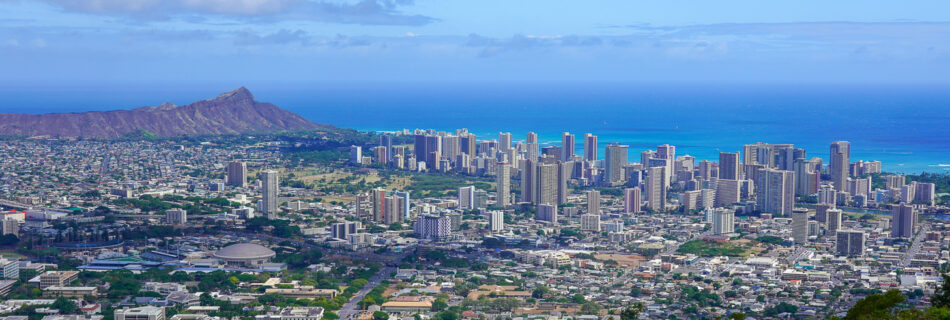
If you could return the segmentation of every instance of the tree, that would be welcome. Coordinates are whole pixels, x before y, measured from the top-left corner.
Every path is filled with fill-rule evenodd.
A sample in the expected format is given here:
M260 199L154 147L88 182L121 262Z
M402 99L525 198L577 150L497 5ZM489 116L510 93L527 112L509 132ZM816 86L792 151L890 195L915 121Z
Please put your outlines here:
M631 306L623 309L620 314L621 320L635 320L639 319L639 316L643 309L644 308L642 303L636 303Z
M73 301L68 299L64 297L58 297L50 307L59 311L64 314L74 314L78 313L79 309L77 305Z
M581 313L586 314L597 314L598 312L601 308L598 304L592 301L585 301L581 306L581 310L580 308Z
M943 283L936 289L934 293L931 297L931 306L938 308L945 308L950 307L950 274L946 272L942 273Z
M550 289L548 287L544 286L539 286L532 291L532 297L538 299L544 299L550 293Z
M388 320L390 316L389 315L388 313L380 311L375 311L377 312L373 312L372 316L373 320Z
M438 313L431 319L436 320L456 320L459 318L457 313L456 313L449 311L443 311Z
M212 296L207 292L203 292L199 297L199 300L201 304L202 305L209 306L214 305L214 300Z
M905 301L905 296L898 290L892 289L883 294L872 294L858 301L848 312L844 318L845 320L884 319L889 319L893 317L893 309L901 303Z
M572 302L578 304L582 304L587 301L583 294L575 294L571 299Z
M448 306L445 300L443 299L438 299L432 303L432 311L436 311L436 312L445 310Z
M777 305L767 308L764 312L765 317L774 317L780 314L785 313L794 313L798 311L798 307L785 302L782 302Z
M638 287L632 287L631 290L630 295L633 297L640 297L643 293L643 289L642 289Z
M0 236L0 245L4 246L8 246L17 244L19 242L19 238L16 235L12 234L7 234Z

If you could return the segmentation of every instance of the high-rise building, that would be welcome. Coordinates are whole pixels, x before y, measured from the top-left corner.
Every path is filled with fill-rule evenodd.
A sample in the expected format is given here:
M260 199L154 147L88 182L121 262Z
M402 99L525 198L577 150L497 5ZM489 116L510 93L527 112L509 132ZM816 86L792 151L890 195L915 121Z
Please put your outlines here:
M808 213L807 209L801 208L796 208L791 212L792 224L792 235L795 243L800 245L806 243L808 238Z
M499 132L499 148L501 152L504 152L512 148L512 136L510 132ZM508 160L513 161L513 158Z
M915 188L913 199L914 203L922 204L930 206L935 206L935 183L926 183L914 182Z
M836 206L837 196L837 192L833 186L829 185L822 185L818 191L818 195L817 199L819 204L829 204L832 208Z
M11 234L20 237L19 233L20 221L14 218L6 217L0 219L0 235L4 235Z
M796 151L798 150L800 154L804 157L804 151L801 149L796 149L793 144L771 144L772 168L780 170L785 170L789 171L793 170Z
M639 187L635 187L631 188L626 188L624 191L624 203L625 213L631 213L635 214L641 212L642 199L641 198L641 191Z
M451 231L459 231L461 228L462 219L462 215L459 213L451 213L447 214L448 219L449 217Z
M713 162L706 160L702 160L699 162L697 176L701 181L706 181L710 180L713 176L713 169L714 167Z
M830 157L829 170L831 174L835 189L841 191L847 191L847 180L849 176L850 158L850 143L847 141L836 141L831 143L830 150Z
M336 223L331 224L331 237L337 239L346 240L348 235L352 234L356 234L361 227L361 222L355 221L346 221L348 222Z
M538 141L537 134L533 132L528 132L525 145L526 150L525 155L526 159L533 160L537 160L540 154L540 146Z
M528 132L526 136L526 143L538 143L538 137L536 133L534 132Z
M820 183L820 175L819 168L821 159L817 158L807 162L804 158L795 159L793 171L795 172L796 195L802 196L815 194L818 190Z
M600 192L596 190L588 190L587 193L587 213L591 214L595 214L600 215Z
M600 214L583 214L580 218L581 226L581 230L586 231L593 231L595 232L600 231Z
M666 187L669 187L673 181L674 173L674 164L676 157L676 153L675 146L665 144L657 146L655 158L664 161L666 169L664 170Z
M361 165L362 163L362 147L360 146L355 146L355 145L350 147L350 163L354 165Z
M772 154L773 145L761 142L757 142L753 144L744 145L742 154L744 154L743 161L743 165L761 165L765 167L774 167L774 157Z
M426 135L424 140L425 142L425 150L426 154L420 159L427 159L427 164L431 168L438 169L438 164L428 164L429 161L437 162L441 159L443 154L442 141L442 137L438 135Z
M383 162L387 163L391 162L393 157L392 153L393 145L393 136L388 134L384 134L379 136L379 146L384 148L386 156Z
M564 161L568 161L572 160L575 154L575 136L567 132L562 132L562 138L561 153L562 151L561 160Z
M377 146L372 148L374 159L373 161L381 166L385 166L388 162L390 156L388 151L391 150L384 146Z
M815 205L816 214L815 212L815 220L827 227L827 210L832 209L833 206L823 203L819 203Z
M558 205L558 194L559 190L558 175L558 165L554 164L541 164L536 167L537 171L537 195L536 199L537 203L541 203L554 205Z
M504 208L508 207L511 203L510 198L510 165L505 162L496 164L496 169L496 206Z
M825 221L822 221L825 223L827 230L829 234L833 234L839 230L842 226L842 210L834 208L825 210Z
M247 187L247 170L246 163L237 161L228 163L227 172L227 179L228 177L227 185L237 187Z
M260 209L268 219L275 219L278 212L278 200L279 184L279 173L275 170L264 170L261 172L262 192L262 204Z
M854 196L863 195L866 197L871 194L871 186L872 188L871 176L866 178L857 178L849 179L848 183L849 187L848 188L850 195Z
M758 174L758 181L755 182L757 196L757 206L761 212L766 212L781 215L786 215L791 213L794 205L794 174L792 171L771 169L759 169Z
M838 230L836 236L836 254L839 256L862 256L865 251L865 234L863 231L851 230Z
M885 189L902 188L905 184L905 177L901 175L888 175L883 177L885 179L884 183L885 185Z
M590 133L586 133L584 143L584 160L592 162L597 160L598 148L598 137Z
M414 226L414 231L417 236L423 239L438 240L443 240L451 236L451 222L450 217L444 216L421 215L423 216L419 216Z
M399 211L400 216L402 216L402 220L411 219L410 212L410 192L402 192L398 191L393 194L398 197L402 199L397 203L402 206Z
M665 210L666 204L666 188L667 184L666 182L665 167L649 167L647 171L646 191L648 206L652 211L661 211Z
M442 144L443 150L442 157L449 160L453 163L460 155L464 155L461 151L461 138L458 136L450 134L442 137Z
M460 152L468 155L473 158L477 153L476 144L477 146L476 136L470 133L464 133L459 135Z
M536 218L537 220L550 222L556 224L558 220L557 206L553 205L544 204L540 204L537 208L537 214Z
M719 179L740 180L740 158L738 152L734 153L720 152L719 157L718 175Z
M166 224L177 225L184 225L188 223L187 217L187 213L184 209L178 208L172 208L165 211Z
M458 208L462 210L470 210L475 208L475 186L467 186L465 187L460 187L458 190Z
M418 161L423 161L428 157L428 153L426 149L426 132L421 130L416 130L414 136L413 153Z
M713 233L718 235L725 234L729 234L734 232L734 217L735 211L723 208L717 208L713 209L706 209L711 211L710 216L712 224L712 229Z
M757 157L758 149L759 149L757 144L747 144L743 146L742 155L743 155L742 160L742 165L753 165L758 164Z
M526 159L522 161L520 175L521 191L520 202L526 202L536 204L535 195L536 194L537 182L536 178L538 161Z
M500 232L504 231L504 212L499 210L493 210L488 212L489 224L490 231L494 233L496 232Z
M917 222L917 213L913 206L902 203L892 207L891 224L891 237L896 238L912 238L915 231Z
M740 180L720 179L716 181L715 204L715 206L723 207L724 206L728 206L739 202L741 198L741 190L742 184Z
M609 185L619 185L625 183L624 166L627 164L628 146L617 143L610 143L605 150L605 159L604 164L605 168L604 181Z
M384 198L385 205L384 208L385 212L382 222L387 225L391 225L398 222L402 220L402 212L403 203L402 205L403 198L395 196L388 196Z
M0 257L0 277L6 279L10 279L19 280L19 262L17 258Z
M388 211L386 209L386 200L387 194L386 190L381 188L377 188L371 192L372 208L372 220L378 223L385 223L385 216Z
M525 164L522 169L522 201L529 202L533 204L545 204L558 205L558 194L559 188L558 177L559 165L555 164L539 164L535 161L525 160Z

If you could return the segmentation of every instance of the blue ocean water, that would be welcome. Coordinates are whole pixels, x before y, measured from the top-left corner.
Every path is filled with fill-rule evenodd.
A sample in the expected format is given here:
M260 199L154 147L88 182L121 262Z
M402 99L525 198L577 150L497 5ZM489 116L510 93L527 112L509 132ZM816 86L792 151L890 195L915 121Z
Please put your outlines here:
M458 128L467 128L481 138L496 138L499 131L513 132L516 140L523 140L527 131L537 132L542 142L559 144L561 131L577 134L577 152L582 153L583 133L598 134L601 154L606 143L617 142L629 145L631 162L638 158L639 152L666 143L677 146L677 155L690 154L699 159L717 160L719 151L739 151L742 145L759 141L771 143L790 143L806 149L808 157L820 156L827 162L830 141L847 140L852 142L852 160L881 160L886 171L910 173L923 171L946 172L950 169L950 92L947 87L864 85L738 85L583 83L467 83L274 85L267 83L247 86L260 101L266 101L298 113L312 121L363 130L387 131L420 128L453 131ZM52 90L54 94L39 94L40 90L0 90L0 100L15 103L0 107L0 112L27 112L34 113L115 109L158 104L165 101L181 104L210 97L233 88L225 86L179 88L171 87L153 88L113 87Z

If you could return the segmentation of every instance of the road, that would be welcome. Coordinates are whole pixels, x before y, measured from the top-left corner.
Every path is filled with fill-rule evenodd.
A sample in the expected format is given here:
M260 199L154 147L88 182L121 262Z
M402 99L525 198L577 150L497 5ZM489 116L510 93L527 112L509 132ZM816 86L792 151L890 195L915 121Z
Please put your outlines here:
M339 311L340 319L346 320L350 319L358 314L357 305L360 301L362 301L366 294L376 287L380 285L383 280L390 277L391 273L395 271L395 267L383 267L378 273L368 280L368 284L356 294L352 298L352 299L343 306Z
M906 252L901 265L905 268L910 267L912 260L920 250L930 226L928 224L924 224L916 235L911 245L910 249Z

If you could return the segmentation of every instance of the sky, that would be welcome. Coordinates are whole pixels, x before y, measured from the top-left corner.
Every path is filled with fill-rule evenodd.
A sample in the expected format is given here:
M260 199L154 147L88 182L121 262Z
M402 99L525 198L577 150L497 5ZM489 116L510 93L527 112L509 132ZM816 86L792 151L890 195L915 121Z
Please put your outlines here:
M505 0L139 0L0 0L0 85L9 88L40 89L53 86L166 85L188 86L210 84L234 87L262 83L296 85L383 82L443 82L570 81L728 83L849 83L950 85L950 1L804 0L800 1L680 0L615 1Z

